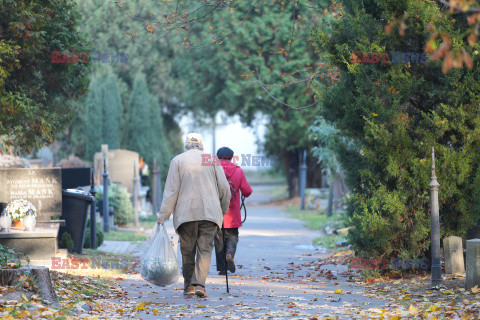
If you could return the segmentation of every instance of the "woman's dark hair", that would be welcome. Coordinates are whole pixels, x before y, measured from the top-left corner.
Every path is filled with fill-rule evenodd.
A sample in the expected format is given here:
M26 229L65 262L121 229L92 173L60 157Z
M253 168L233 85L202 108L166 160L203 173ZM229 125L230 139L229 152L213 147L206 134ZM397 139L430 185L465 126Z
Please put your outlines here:
M230 160L233 158L234 152L230 148L226 147L222 147L217 150L217 156L219 160Z

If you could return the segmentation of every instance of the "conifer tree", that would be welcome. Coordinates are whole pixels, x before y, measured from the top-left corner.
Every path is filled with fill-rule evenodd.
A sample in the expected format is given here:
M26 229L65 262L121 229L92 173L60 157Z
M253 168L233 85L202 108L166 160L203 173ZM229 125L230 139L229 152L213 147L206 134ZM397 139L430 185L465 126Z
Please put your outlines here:
M152 148L154 137L154 128L152 128L152 108L151 99L148 90L146 80L144 74L139 73L135 76L131 93L125 116L125 134L122 145L127 149L138 152L143 158L149 162L153 159Z
M108 73L102 86L103 96L102 107L103 105L103 143L108 144L110 149L116 149L120 148L121 138L121 132L123 116L123 107L117 80L114 74Z
M82 157L87 160L93 161L94 153L99 151L101 147L103 134L103 128L102 124L103 112L101 103L102 99L101 85L101 81L97 78L91 80L89 87L89 92L87 96L83 107L84 111L81 116L81 123L84 125L83 130L78 132L79 134L83 133L85 144L85 153Z
M166 177L168 171L168 167L170 162L170 151L168 147L161 109L158 103L158 99L151 95L150 100L150 107L152 127L153 128L152 132L153 134L151 139L152 143L152 156L150 157L151 165L153 162L153 158L157 158L157 164L161 170L162 176Z
M430 208L429 185L431 173L431 148L436 147L436 173L440 184L439 199L442 237L452 235L465 236L470 228L476 224L480 213L479 207L480 133L480 69L453 69L444 75L441 61L423 61L419 57L424 51L430 36L431 22L436 28L450 30L452 48L460 48L467 25L466 16L450 19L444 8L433 2L399 0L392 6L389 0L344 1L345 11L334 21L320 25L314 33L313 38L324 58L341 72L338 83L322 91L322 115L338 129L341 135L352 141L352 145L336 144L335 150L346 174L348 184L352 192L348 207L349 224L354 227L349 235L355 249L371 257L413 257L427 255L430 247ZM479 47L478 43L468 50L476 66L480 59L475 52ZM382 63L373 53L388 53L390 62ZM394 64L392 52L401 53L403 61ZM360 51L359 63L353 63L352 51ZM409 17L405 22L394 24L398 17ZM433 45L440 45L442 36Z
M80 121L73 126L72 149L77 152L75 153L88 161L93 161L93 157L95 153L100 151L102 144L108 144L110 149L119 149L121 140L121 131L123 115L123 107L116 77L108 70L107 73L95 75L92 79L89 86L89 92L81 109L80 114ZM78 147L78 144L85 144L84 153L81 153L82 149Z

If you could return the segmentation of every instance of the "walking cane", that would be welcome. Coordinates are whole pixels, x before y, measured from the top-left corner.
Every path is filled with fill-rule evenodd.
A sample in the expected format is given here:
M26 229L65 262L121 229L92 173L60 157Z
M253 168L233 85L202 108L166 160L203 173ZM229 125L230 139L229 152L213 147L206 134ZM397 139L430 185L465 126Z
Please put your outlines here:
M224 226L222 222L222 231L223 245L224 263L225 270L226 284L226 288L228 294L229 292L228 275L227 265L226 258L226 250L225 235Z

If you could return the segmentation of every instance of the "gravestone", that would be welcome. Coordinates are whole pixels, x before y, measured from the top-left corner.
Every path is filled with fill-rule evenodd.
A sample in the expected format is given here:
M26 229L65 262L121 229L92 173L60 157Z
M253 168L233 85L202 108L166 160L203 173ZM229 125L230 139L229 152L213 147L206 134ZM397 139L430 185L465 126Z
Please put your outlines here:
M107 169L110 182L119 184L127 188L127 191L133 195L134 162L136 168L139 169L139 155L137 152L120 149L116 150L109 150L106 157L107 161ZM96 186L102 184L103 166L103 152L97 152L94 157L95 182Z
M470 240L467 240L466 245L466 289L469 290L477 285L480 286L480 239L474 239Z
M445 267L445 273L448 274L461 273L465 272L463 252L463 245L461 237L454 236L450 236L443 240L444 255Z
M60 168L48 168L44 169L30 168L10 168L8 169L0 169L0 202L7 203L17 199L23 199L27 200L33 204L37 210L37 215L36 220L39 222L51 221L51 217L59 217L62 212L62 177Z
M22 229L12 228L10 232L0 232L0 244L4 245L15 250L16 252L24 254L30 259L31 263L40 264L49 263L50 258L56 254L57 248L57 237L59 226L64 222L61 220L51 220L52 217L60 217L62 213L62 176L60 168L48 168L44 169L34 168L10 168L6 169L0 169L0 202L4 205L16 199L24 199L32 203L37 210L37 223L34 231L25 231Z
M61 169L62 175L62 189L67 189L87 186L91 186L91 167L70 167Z

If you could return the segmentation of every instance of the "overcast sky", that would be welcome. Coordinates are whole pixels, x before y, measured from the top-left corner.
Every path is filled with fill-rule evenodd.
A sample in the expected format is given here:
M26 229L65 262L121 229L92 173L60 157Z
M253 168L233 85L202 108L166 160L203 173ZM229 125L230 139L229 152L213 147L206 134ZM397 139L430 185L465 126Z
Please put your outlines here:
M216 149L226 146L232 149L235 155L248 154L262 156L262 149L258 142L259 140L262 144L264 140L266 119L257 119L254 124L254 128L245 126L239 121L238 117L227 117L227 125L217 125L216 136ZM183 134L183 139L184 141L188 132L196 132L201 134L204 142L204 150L208 153L212 153L212 131L210 128L202 130L196 127L191 117L186 116L181 119L179 124ZM217 116L217 123L225 123L221 116Z

